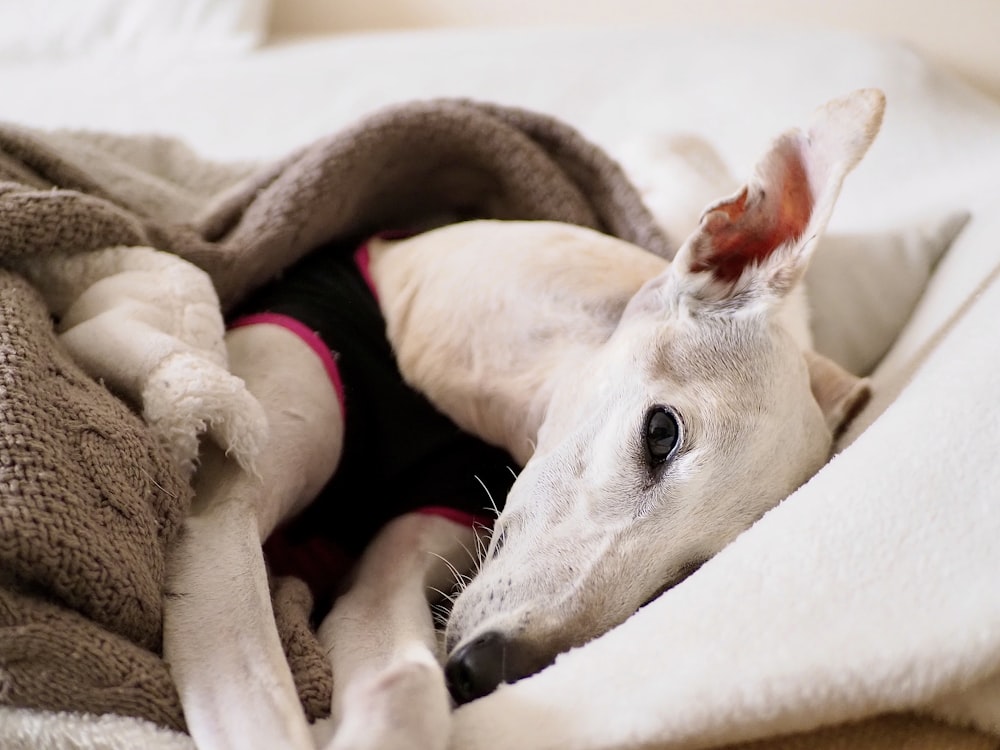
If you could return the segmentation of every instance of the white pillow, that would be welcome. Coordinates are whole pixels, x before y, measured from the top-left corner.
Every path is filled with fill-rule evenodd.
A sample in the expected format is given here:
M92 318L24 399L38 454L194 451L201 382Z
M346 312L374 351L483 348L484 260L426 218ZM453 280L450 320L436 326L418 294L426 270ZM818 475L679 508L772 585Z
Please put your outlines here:
M48 61L85 56L114 57L125 53L138 55L231 53L253 48L263 40L269 24L271 0L47 0L43 2L26 0L0 1L0 61Z
M936 265L968 219L968 214L950 213L905 227L853 235L829 231L820 239L805 277L805 292L810 315L809 325L814 349L859 376L869 375L895 340L912 313L925 288ZM698 135L678 133L636 139L623 143L613 152L640 192L649 209L671 239L681 243L695 228L706 205L733 193L740 185L713 146Z
M857 375L869 375L891 346L911 316L938 262L968 220L969 213L951 213L892 231L851 235L829 232L821 238L805 277L806 292L811 315L810 325L815 349Z

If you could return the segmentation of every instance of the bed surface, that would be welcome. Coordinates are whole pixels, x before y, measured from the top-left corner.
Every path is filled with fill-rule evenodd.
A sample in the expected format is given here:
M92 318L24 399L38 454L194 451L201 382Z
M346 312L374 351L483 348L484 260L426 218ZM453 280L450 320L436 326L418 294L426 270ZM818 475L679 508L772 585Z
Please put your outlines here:
M338 129L382 105L431 96L464 96L540 109L564 119L607 148L652 133L693 131L714 142L739 173L775 132L800 119L819 103L856 87L884 87L889 100L884 133L837 211L840 222L875 222L868 201L890 188L897 199L885 202L885 218L919 212L953 190L956 203L990 182L990 165L1000 150L993 136L1000 108L952 76L926 63L902 44L835 31L737 30L707 25L674 29L448 30L360 34L273 42L252 53L185 57L100 58L0 66L0 85L17 94L5 104L4 119L32 125L175 134L206 156L223 159L270 158Z

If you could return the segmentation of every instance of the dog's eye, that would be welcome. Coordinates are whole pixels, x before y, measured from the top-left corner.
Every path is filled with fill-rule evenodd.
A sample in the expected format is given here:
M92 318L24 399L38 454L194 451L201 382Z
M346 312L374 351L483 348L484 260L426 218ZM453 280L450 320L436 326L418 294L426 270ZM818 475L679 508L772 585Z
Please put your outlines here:
M673 411L667 407L657 406L647 412L644 429L644 438L647 461L653 466L661 464L673 456L680 442L681 431L677 417Z

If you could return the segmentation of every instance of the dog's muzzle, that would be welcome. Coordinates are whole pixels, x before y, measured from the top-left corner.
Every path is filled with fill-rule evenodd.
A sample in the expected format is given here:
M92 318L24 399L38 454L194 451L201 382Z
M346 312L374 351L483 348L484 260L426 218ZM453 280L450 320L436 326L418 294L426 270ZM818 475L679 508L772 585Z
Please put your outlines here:
M461 646L449 658L444 670L449 690L456 704L461 705L491 693L502 683L511 683L538 672L552 662L554 658L542 658L520 641L510 639L496 631L490 631Z

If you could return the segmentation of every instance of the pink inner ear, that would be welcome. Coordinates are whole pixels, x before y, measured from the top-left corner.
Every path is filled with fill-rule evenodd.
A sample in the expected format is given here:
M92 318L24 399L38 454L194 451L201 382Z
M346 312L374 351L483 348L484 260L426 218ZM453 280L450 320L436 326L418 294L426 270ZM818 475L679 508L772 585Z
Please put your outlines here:
M777 148L768 159L765 179L755 200L748 201L750 187L745 187L732 199L712 207L704 218L701 229L704 241L691 261L691 272L712 271L717 279L728 282L737 280L750 263L760 263L784 243L800 237L806 228L812 212L813 200L806 172L797 148L791 144L784 144L786 148Z

